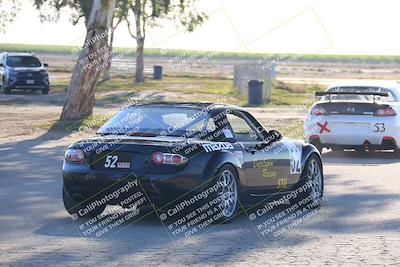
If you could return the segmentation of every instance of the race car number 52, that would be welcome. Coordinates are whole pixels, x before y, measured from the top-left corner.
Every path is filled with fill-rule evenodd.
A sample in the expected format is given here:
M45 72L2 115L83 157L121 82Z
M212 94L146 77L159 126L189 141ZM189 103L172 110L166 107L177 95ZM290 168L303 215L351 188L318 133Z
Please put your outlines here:
M109 155L108 155L105 160L105 162L104 167L107 168L116 168L116 163L118 160L118 156L114 155L115 156Z
M386 128L385 129L385 124L383 123L375 123L373 128L373 132L385 132Z

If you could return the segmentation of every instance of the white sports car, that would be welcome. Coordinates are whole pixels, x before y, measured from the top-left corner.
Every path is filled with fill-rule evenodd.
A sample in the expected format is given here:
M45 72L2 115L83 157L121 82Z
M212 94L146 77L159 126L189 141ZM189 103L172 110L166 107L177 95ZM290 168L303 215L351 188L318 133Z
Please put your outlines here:
M395 82L359 81L354 81L350 82L342 82L329 86L326 92L317 92L316 95L322 98L312 106L308 114L304 124L305 136L306 141L313 144L321 151L325 147L333 150L354 149L360 151L385 150L392 150L396 153L400 151L400 120L398 115L400 106L400 84Z

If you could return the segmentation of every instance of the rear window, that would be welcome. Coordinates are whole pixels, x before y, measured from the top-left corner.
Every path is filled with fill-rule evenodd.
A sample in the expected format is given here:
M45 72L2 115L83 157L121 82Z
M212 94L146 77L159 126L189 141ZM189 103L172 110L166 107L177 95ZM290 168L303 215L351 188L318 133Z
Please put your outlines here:
M385 88L375 87L335 87L337 88L332 88L327 91L330 92L346 92L353 93L351 92L362 93L377 92L388 93L387 97L376 96L370 95L351 95L353 94L345 95L332 95L330 96L330 100L335 101L340 101L363 102L370 102L374 100L375 97L375 101L388 102L395 102L396 100L391 91ZM329 96L325 96L321 99L324 100L329 100Z
M8 56L6 61L6 65L10 67L40 67L41 65L40 61L35 57L29 56Z
M173 136L194 136L198 135L203 131L210 132L214 131L216 127L212 119L208 113L204 112L200 109L187 107L159 106L134 106L126 109L120 112L108 121L104 126L99 129L98 133L103 134L125 134L138 133Z

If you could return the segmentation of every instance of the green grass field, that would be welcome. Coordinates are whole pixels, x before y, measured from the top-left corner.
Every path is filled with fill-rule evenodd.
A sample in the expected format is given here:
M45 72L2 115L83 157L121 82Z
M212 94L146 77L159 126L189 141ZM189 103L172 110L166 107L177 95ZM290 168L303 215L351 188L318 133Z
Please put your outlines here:
M146 82L141 84L134 84L131 78L120 76L105 82L98 83L97 90L100 96L97 96L97 100L111 101L117 103L126 101L130 97L135 97L135 93L146 92L169 92L169 100L174 101L181 101L183 96L196 101L213 102L220 97L226 97L227 101L231 104L243 106L247 106L247 96L243 95L237 94L233 87L233 83L231 79L204 78L186 77L172 77L166 76L160 81L147 78ZM315 86L297 85L285 84L280 82L273 85L272 98L270 102L263 105L266 106L279 106L298 105L302 104L316 91L320 91L324 89ZM63 82L56 82L52 84L51 92L57 92L66 91L68 86L68 81ZM117 93L115 94L105 94L107 93Z
M400 62L400 56L394 55L334 55L312 54L278 54L256 53L228 52L195 51L184 50L162 49L147 48L145 51L145 56L161 56L172 57L177 56L183 53L188 54L193 53L206 55L212 53L214 59L259 59L265 57L274 58L289 57L293 57L297 60L320 61L368 61L391 62ZM46 45L24 44L0 44L0 51L28 51L46 53L59 53L70 54L80 48L75 46L55 45ZM134 48L114 48L117 49L123 49L130 52L128 55L134 54Z

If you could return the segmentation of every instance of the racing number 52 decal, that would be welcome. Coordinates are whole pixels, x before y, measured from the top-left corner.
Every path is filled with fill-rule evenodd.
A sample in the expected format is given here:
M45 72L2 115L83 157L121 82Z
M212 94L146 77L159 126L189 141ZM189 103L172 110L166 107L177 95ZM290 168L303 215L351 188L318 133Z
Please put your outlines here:
M118 167L116 165L117 159L118 161L118 156L108 155L106 158L104 166L106 168L114 168Z
M290 174L297 174L301 173L301 151L296 144L292 142L289 142L285 144L285 145L289 151L290 163Z

